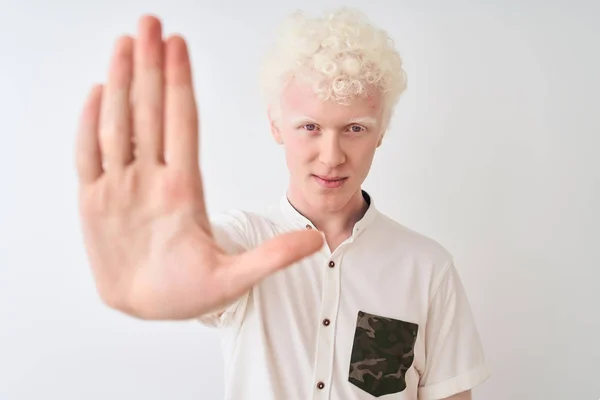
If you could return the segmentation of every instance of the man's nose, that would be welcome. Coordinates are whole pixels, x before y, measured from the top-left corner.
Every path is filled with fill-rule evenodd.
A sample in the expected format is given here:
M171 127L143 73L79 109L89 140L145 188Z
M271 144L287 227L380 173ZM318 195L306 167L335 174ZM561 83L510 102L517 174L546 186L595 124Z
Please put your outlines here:
M346 161L345 153L342 145L341 140L337 134L333 133L326 134L322 135L321 140L319 158L320 162L330 168L336 167L342 164Z

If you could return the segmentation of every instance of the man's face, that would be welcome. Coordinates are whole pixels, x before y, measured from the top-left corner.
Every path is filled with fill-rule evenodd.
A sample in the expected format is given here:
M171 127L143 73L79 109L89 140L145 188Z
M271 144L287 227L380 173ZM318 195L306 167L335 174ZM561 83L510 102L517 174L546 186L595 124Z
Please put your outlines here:
M360 196L361 185L368 175L376 148L381 144L383 105L380 93L373 91L367 96L355 99L349 106L319 100L309 86L295 81L286 88L281 97L280 120L272 121L272 132L276 141L284 146L287 164L290 174L290 197L320 211L331 212L341 209L355 196Z

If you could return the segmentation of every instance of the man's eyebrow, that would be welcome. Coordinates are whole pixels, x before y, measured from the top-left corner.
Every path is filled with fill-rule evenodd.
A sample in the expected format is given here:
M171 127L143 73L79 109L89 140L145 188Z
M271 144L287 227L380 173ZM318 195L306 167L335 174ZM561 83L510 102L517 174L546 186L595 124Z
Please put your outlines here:
M316 121L314 119L307 116L298 116L291 119L291 123L294 125L298 125L297 124L310 122L311 123L316 123Z
M370 125L376 125L378 121L377 118L371 117L359 117L357 118L352 118L350 121L351 125L353 123L359 124Z
M373 117L358 117L349 119L347 123L350 124L377 125L378 119ZM296 125L303 123L317 123L316 120L308 116L299 116L291 119L291 124Z

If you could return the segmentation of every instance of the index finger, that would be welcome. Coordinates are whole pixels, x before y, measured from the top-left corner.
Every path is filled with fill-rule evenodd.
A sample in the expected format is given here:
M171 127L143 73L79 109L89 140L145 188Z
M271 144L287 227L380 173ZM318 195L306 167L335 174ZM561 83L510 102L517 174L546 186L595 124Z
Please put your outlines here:
M167 39L165 55L165 114L164 118L165 130L164 134L165 152L164 156L167 165L171 165L185 169L198 169L198 142L198 115L192 79L191 65L187 45L181 36L175 35Z

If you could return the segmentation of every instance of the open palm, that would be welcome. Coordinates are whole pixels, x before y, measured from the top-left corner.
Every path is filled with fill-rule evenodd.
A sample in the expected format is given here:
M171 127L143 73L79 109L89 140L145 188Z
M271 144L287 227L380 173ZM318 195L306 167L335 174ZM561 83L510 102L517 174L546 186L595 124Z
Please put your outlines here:
M107 82L92 89L82 112L76 146L76 160L79 179L79 205L85 245L99 295L109 306L136 317L147 319L180 319L193 318L220 308L237 298L266 276L299 260L320 249L323 243L322 235L315 231L298 231L279 236L248 252L238 255L229 255L220 249L213 238L205 205L201 171L199 167L199 124L187 44L181 36L175 35L163 41L161 22L152 16L140 18L137 37L123 36L117 40L110 64Z

